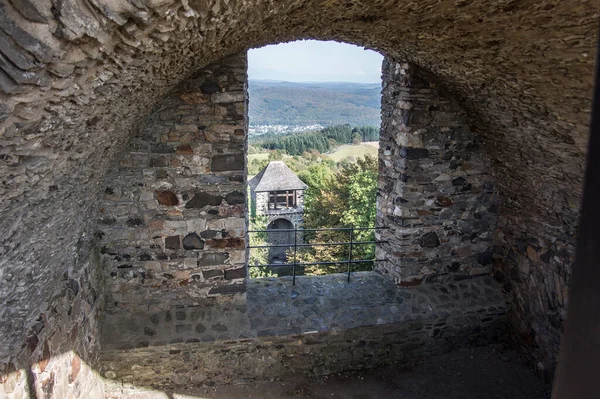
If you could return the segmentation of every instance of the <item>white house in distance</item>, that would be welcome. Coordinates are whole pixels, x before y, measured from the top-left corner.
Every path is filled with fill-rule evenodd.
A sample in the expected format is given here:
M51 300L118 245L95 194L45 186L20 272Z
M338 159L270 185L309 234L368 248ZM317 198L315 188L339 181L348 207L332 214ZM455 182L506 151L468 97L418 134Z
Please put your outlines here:
M256 216L267 215L267 230L293 229L302 227L304 207L304 191L308 186L281 161L273 161L249 181L251 201L251 207L256 210ZM268 232L268 241L272 244L292 244L294 240L294 232ZM269 263L284 263L286 247L272 248L269 252Z

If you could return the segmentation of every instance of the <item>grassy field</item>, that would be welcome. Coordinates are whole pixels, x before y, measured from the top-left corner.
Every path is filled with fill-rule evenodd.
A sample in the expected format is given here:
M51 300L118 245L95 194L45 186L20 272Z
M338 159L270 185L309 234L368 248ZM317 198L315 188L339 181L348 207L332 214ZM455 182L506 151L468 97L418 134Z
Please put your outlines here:
M263 160L267 160L269 155L269 153L265 152L267 153L252 154L248 154L248 162L252 162L254 159Z
M367 154L374 157L378 157L379 142L365 142L358 145L342 145L336 148L335 152L328 154L322 154L337 162L339 162L349 157L356 159L364 157ZM266 152L265 153L253 154L248 154L248 161L249 163L256 159L259 160L267 160L270 153ZM291 157L285 154L284 160Z
M335 161L339 162L349 157L352 157L356 159L361 158L368 154L373 157L377 157L378 151L378 142L369 142L367 143L362 143L358 145L345 145L339 146L332 154L325 154Z
M379 141L369 141L367 142L363 142L363 144L369 145L374 147L375 148L379 149Z

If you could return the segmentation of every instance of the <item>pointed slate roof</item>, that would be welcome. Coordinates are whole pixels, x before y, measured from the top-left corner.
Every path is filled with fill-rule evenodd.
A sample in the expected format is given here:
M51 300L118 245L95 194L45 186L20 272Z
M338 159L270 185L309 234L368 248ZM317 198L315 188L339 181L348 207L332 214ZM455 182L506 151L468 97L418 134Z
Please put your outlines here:
M272 161L260 172L249 181L248 184L253 190L258 192L284 190L305 190L308 186L297 177L287 166L283 161Z

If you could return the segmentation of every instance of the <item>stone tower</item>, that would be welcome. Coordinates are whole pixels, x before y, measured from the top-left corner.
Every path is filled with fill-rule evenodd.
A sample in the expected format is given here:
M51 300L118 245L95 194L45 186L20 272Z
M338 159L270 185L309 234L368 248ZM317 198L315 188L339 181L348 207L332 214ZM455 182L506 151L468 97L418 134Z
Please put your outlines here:
M272 161L264 169L248 182L250 188L252 209L256 216L267 215L266 227L269 231L267 239L270 244L281 245L294 243L294 233L288 230L302 227L304 207L304 191L308 186L281 161ZM282 263L286 261L286 252L289 247L275 247L269 249L269 263Z
M274 161L269 163L266 167L248 182L250 189L252 205L252 209L256 209L256 216L264 215L268 216L267 225L271 225L281 219L287 220L296 228L301 227L304 208L304 191L308 186L298 178L298 176L291 171L283 161Z

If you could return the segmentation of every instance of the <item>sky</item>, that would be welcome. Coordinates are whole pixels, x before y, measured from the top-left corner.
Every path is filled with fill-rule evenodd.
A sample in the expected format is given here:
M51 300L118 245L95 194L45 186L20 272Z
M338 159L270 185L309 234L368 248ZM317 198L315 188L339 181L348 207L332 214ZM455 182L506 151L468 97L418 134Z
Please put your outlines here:
M250 79L291 81L292 82L348 82L377 83L381 82L381 68L383 57L379 53L349 44L327 41L306 40L267 46L257 49L251 49L248 53L248 71Z

